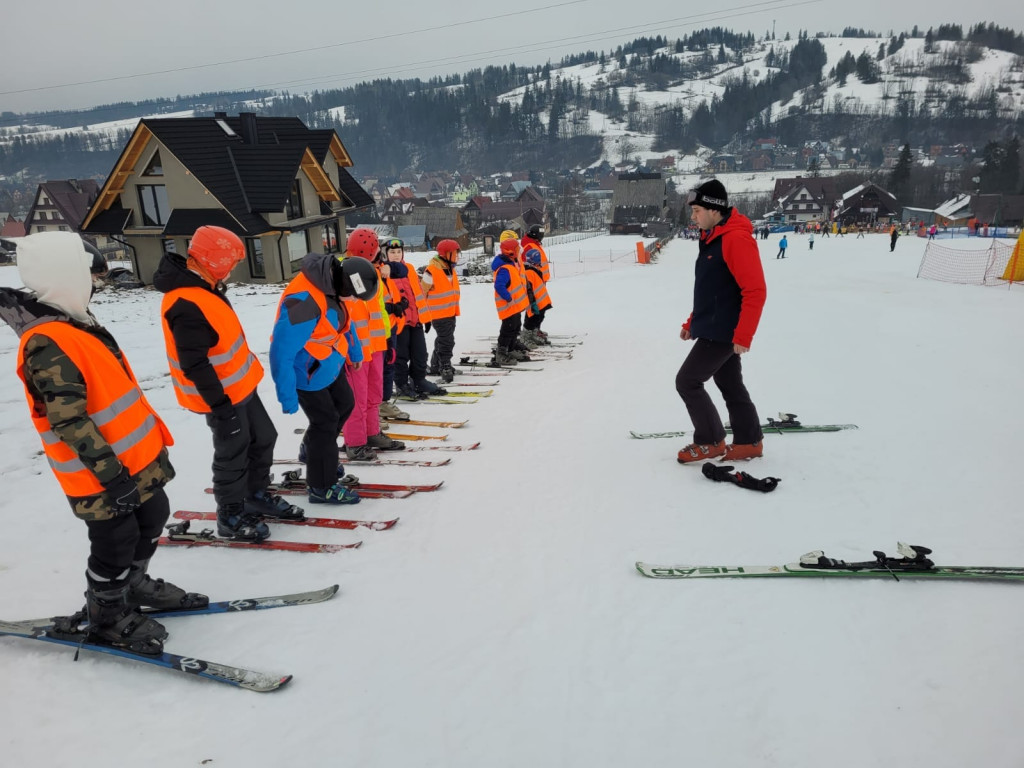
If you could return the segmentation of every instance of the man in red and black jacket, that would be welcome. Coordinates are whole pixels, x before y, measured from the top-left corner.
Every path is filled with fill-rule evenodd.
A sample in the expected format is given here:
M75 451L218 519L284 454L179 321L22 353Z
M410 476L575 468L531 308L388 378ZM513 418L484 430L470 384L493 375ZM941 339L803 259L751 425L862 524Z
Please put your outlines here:
M685 404L694 427L694 442L679 451L678 462L687 463L723 456L725 461L761 457L763 437L757 412L743 382L740 356L749 350L766 300L766 287L760 257L751 222L729 205L726 190L720 181L712 179L693 190L688 197L693 219L700 228L700 246L696 263L693 310L679 334L683 340L694 340L695 344L677 374L676 388ZM729 413L734 442L727 446L725 428L704 384L712 377L721 391Z

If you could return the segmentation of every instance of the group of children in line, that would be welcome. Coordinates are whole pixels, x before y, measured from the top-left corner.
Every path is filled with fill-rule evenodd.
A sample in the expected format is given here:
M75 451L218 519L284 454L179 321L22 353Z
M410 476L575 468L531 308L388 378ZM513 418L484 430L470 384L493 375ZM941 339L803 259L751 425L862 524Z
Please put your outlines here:
M0 288L0 316L20 337L17 370L47 459L75 514L88 525L90 542L85 614L90 639L145 653L161 653L167 630L139 608L177 609L204 606L209 599L148 575L149 562L171 510L164 486L176 476L167 450L175 440L148 401L115 339L89 311L95 276L105 273L106 262L93 246L70 232L42 232L20 241L18 268L27 290ZM277 398L286 415L302 409L309 420L298 458L307 465L308 502L316 504L354 504L360 500L341 464L338 437L343 435L348 460L373 460L378 450L403 450L405 445L381 432L382 419L409 419L391 397L415 400L447 392L426 378L429 372L449 384L456 374L452 361L456 320L460 313L459 246L455 240L441 240L434 258L420 273L405 263L403 241L392 238L381 244L372 229L354 230L343 255L309 253L282 293L270 343L269 362ZM166 252L154 276L154 286L163 293L160 316L171 382L179 405L204 417L213 439L213 492L217 505L217 532L220 537L259 543L270 535L264 518L301 519L305 512L274 492L270 475L278 433L257 391L264 372L226 295L226 279L246 255L242 239L224 227L202 226L193 233L186 256ZM495 303L503 326L494 364L516 364L530 346L549 342L540 325L551 304L545 285L550 276L542 229L534 226L520 242L515 232L505 231L495 263ZM425 333L433 327L436 336L428 367ZM527 312L526 328L520 330L521 313Z

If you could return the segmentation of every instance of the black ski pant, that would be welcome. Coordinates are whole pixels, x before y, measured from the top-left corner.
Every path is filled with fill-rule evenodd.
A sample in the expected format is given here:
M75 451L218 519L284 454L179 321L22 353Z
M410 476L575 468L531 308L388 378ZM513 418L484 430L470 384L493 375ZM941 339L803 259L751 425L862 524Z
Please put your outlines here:
M406 389L410 378L414 387L424 381L427 373L427 350L423 325L418 324L414 326L407 325L398 336L396 346L396 356L394 376L395 385L399 390Z
M785 255L786 249L781 247L776 257L777 259L781 258L785 258Z
M132 562L150 559L156 551L157 541L170 514L168 498L163 488L158 488L134 513L102 520L86 521L90 543L90 553L87 564L89 573L95 581L109 581L120 582L127 578Z
M234 406L240 424L240 433L227 438L220 438L213 427L217 420L215 414L206 414L206 420L212 431L214 451L212 466L214 496L218 506L242 503L245 497L264 489L270 484L270 474L277 435L277 431L256 391L248 399Z
M676 375L676 388L686 407L694 427L694 443L703 445L717 443L725 438L726 432L717 410L704 385L711 378L722 393L728 411L735 444L752 444L760 441L763 437L756 409L743 382L741 357L733 351L733 343L698 339Z
M303 439L306 450L307 483L311 488L324 489L329 488L337 482L339 467L339 457L338 438L345 422L353 411L355 403L353 393L343 369L340 374L331 385L321 390L297 392L300 407L308 418L309 424Z
M516 313L502 320L498 335L497 346L507 351L513 348L522 327L521 313Z
M445 368L452 366L452 359L455 343L456 316L436 319L431 322L432 329L435 334L434 345L430 365L430 370L439 373Z
M523 324L523 328L530 331L539 330L545 318L546 313L550 307L546 307L538 312L526 318Z
M387 341L387 349L385 352L383 370L383 383L382 402L389 402L394 393L396 345L397 334L393 330Z

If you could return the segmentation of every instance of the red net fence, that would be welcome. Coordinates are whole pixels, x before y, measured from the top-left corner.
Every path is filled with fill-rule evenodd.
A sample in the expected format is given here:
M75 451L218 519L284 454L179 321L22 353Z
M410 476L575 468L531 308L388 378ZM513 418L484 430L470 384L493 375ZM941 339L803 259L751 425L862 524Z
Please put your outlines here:
M983 249L958 248L940 245L935 240L928 243L919 268L917 277L952 283L991 286L1021 282L1024 277L1024 254L1012 244L994 240Z

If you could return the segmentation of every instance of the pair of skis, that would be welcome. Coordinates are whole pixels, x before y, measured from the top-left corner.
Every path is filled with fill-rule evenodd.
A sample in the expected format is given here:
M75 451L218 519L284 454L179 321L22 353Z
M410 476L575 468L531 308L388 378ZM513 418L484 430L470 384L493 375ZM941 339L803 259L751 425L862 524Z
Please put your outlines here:
M854 424L805 425L797 420L795 414L779 413L779 419L768 418L766 423L760 425L762 432L774 434L833 432L845 430L854 430L859 428ZM687 431L676 431L644 433L630 430L631 437L638 439L676 438L687 436ZM731 427L727 426L725 431L729 434L733 433Z
M462 357L458 365L472 368L476 367L498 369L511 372L538 372L543 370L543 368L533 367L523 367L519 365L501 365L494 361L494 359Z
M0 621L0 634L68 646L144 663L257 692L269 692L279 689L292 679L292 675L277 675L168 652L152 655L139 653L89 640L88 634L76 616L18 621ZM142 610L148 615L161 620L177 616L190 616L232 613L318 603L332 599L339 590L338 584L324 589L285 595L214 602L203 608L172 611Z
M637 561L636 568L643 576L659 579L685 579L727 577L751 578L768 577L801 577L892 578L898 581L905 578L949 580L978 580L1024 582L1024 567L954 566L936 566L929 556L933 551L925 547L899 542L898 547L899 557L890 557L881 551L873 552L874 560L859 562L848 562L827 557L819 550L809 552L793 563L769 566L743 565L659 565Z

